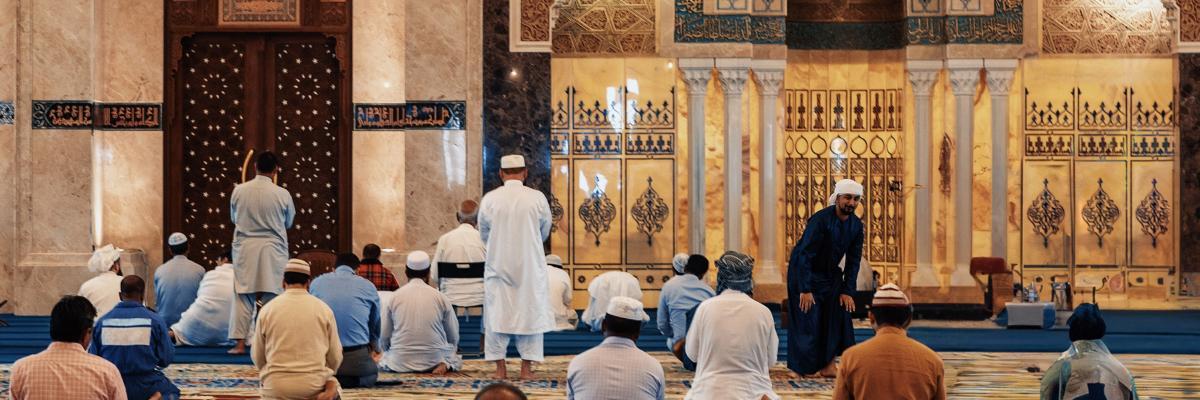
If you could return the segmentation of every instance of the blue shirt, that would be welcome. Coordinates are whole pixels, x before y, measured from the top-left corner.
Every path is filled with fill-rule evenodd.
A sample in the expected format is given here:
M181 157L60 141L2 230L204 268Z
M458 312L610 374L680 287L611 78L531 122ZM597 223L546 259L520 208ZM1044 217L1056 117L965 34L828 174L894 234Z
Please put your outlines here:
M154 275L154 284L156 299L156 305L159 316L163 319L167 326L173 325L179 321L183 312L195 301L199 287L205 273L205 269L182 255L177 255L157 268Z
M318 276L310 286L310 293L328 305L334 314L340 341L343 347L357 346L368 344L377 346L380 335L380 300L375 287L371 282L357 275L354 269L347 266L340 266L333 272Z
M703 301L714 296L715 292L707 283L699 279L696 275L686 273L669 279L664 285L661 291L657 313L657 323L659 331L667 337L668 350L672 347L675 342L686 337L688 327L687 318L687 312L695 307Z
M609 336L599 345L584 352L571 361L568 367L567 399L612 399L635 400L653 399L660 400L665 398L665 380L663 367L658 360L637 348L634 341L623 337Z
M89 352L114 363L123 376L143 374L154 372L160 368L166 368L173 360L175 349L173 343L168 335L168 330L162 318L137 301L123 301L96 322Z

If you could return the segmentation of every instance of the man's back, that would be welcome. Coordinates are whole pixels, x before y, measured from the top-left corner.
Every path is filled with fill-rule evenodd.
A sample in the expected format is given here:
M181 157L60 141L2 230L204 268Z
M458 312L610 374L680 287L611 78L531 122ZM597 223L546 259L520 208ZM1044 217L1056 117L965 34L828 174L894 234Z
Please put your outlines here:
M136 301L122 301L110 312L98 320L94 329L90 352L100 356L113 363L124 375L134 375L152 372L159 368L165 368L173 361L174 347L165 334L166 326L160 317Z
M260 175L247 182L238 185L234 188L231 198L232 219L235 224L235 237L259 237L277 239L286 243L287 237L286 230L292 223L294 207L291 197L287 190L274 184L269 177Z
M574 324L571 321L576 319L575 311L572 307L573 289L572 291L571 280L566 271L556 267L547 266L548 288L548 298L555 316L556 329L561 330L569 330L574 328Z
M687 395L687 399L738 399L767 397L773 399L778 398L773 391L769 373L770 367L775 364L778 353L778 340L772 315L767 308L743 293L729 289L719 295L700 303L686 338L686 354L697 363L694 385Z
M231 264L224 264L205 274L198 290L196 299L187 310L182 313L179 322L171 327L175 332L177 338L184 344L197 346L212 345L221 345L227 343L230 316L235 295L234 290L234 273Z
M878 329L873 338L847 349L843 354L834 394L834 399L866 399L885 398L901 400L912 400L945 399L944 373L942 360L931 349L905 335L904 330L886 326Z
M636 347L635 341L617 336L609 336L599 345L580 354L569 364L567 381L568 387L568 398L585 400L600 399L623 400L664 399L665 381L663 367L657 360Z
M320 300L306 293L304 289L287 289L284 293L264 306L260 312L256 337L263 340L254 343L252 355L255 365L259 367L261 380L265 382L277 375L297 375L309 377L315 381L325 381L334 374L342 359L340 343L336 342L337 334L335 318L330 308Z
M484 274L485 302L488 309L484 318L487 332L524 335L542 333L554 329L554 318L548 303L543 242L549 235L551 220L548 202L541 192L524 186L520 180L507 180L503 186L488 193L482 198L479 215L481 237L486 243L486 261Z
M390 296L389 304L383 308L388 310L389 316L383 332L383 347L388 351L379 365L395 371L425 370L433 367L457 349L459 337L458 332L458 321L452 305L444 295L421 280L411 280Z
M18 360L13 365L10 378L10 396L15 400L37 400L41 399L70 400L93 400L98 399L115 400L123 400L127 398L125 389L119 370L110 362L100 357L87 353L79 343L53 342L44 351Z
M452 303L459 306L474 306L481 305L484 299L482 286L483 282L482 278L455 278L443 279L439 277L439 263L445 262L452 263L476 263L486 261L486 246L481 238L479 230L469 224L464 223L439 237L436 248L432 258L430 285L444 292Z
M380 309L378 293L373 284L356 274L354 270L347 266L340 266L333 272L318 276L310 285L310 293L324 302L334 313L342 346L346 347L370 344L378 338L380 326Z
M617 296L629 297L641 301L643 295L640 288L640 279L625 271L610 271L601 274L592 280L588 287L589 297L589 304L582 316L583 321L592 327L595 332L601 330L600 323L603 318L610 299Z
M81 286L78 295L84 297L91 302L96 309L98 316L103 316L114 308L120 301L119 294L122 277L111 271L107 271L84 282Z
M688 328L687 319L687 313L704 301L715 295L713 289L705 282L695 275L688 273L671 278L663 286L660 296L658 325L662 333L668 335L668 342L672 344L679 339L685 337Z
M154 286L156 297L156 306L158 313L168 326L178 322L183 312L195 301L200 284L205 274L204 267L189 260L186 256L178 255L156 269L154 275Z

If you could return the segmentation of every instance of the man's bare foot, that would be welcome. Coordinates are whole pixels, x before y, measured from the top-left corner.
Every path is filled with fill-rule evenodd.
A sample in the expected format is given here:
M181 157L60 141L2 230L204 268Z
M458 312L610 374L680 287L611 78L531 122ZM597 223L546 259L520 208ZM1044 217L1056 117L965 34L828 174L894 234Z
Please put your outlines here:
M818 372L818 375L823 378L836 378L838 371L836 364L832 362L824 368Z
M444 362L442 362L437 365L432 372L433 375L439 375L437 376L445 375L448 371L449 370L448 365Z
M532 371L532 361L522 360L520 376L520 380L531 380L535 378Z
M787 372L788 378L794 380L798 380L803 379L801 375L793 371L788 370L790 371Z
M505 360L496 360L496 372L492 375L492 379L499 380L508 380L507 371Z
M237 339L235 342L235 346L226 353L232 355L237 355L246 354L246 350L245 341L242 339Z

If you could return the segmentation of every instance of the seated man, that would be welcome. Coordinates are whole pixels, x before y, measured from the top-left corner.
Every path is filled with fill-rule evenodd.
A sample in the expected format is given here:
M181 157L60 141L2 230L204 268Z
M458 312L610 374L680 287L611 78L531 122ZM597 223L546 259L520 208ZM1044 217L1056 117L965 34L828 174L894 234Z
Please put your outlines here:
M168 245L174 257L157 268L154 273L154 286L156 297L156 306L158 313L169 327L178 322L182 314L196 299L200 284L205 274L205 269L187 258L189 246L187 238L184 234L177 232L171 234L168 238Z
M120 373L116 366L103 358L90 354L85 350L91 342L93 325L96 314L95 307L84 297L68 295L59 300L52 310L50 321L50 336L53 342L42 352L19 359L13 364L9 378L9 395L12 400L37 400L44 399L67 400L127 400L126 390Z
M681 347L677 350L676 342L683 341L687 334L688 324L687 313L705 300L714 296L714 291L704 279L708 269L708 259L702 255L693 255L689 256L681 254L676 256L673 264L678 275L667 281L662 287L657 312L657 325L660 332L667 337L667 346L680 360L685 362L685 368L689 363L685 358ZM677 262L682 258L683 262Z
M526 395L518 388L506 382L498 382L486 386L478 392L474 399L477 400L527 400Z
M259 313L251 354L254 365L258 368L261 385L261 393L264 398L279 399L311 399L330 400L338 397L340 390L335 374L342 361L342 350L333 313L325 303L308 293L311 270L307 262L292 258L284 268L283 293L264 306Z
M343 354L343 360L335 376L343 388L368 387L375 385L378 375L378 370L374 358L379 354L378 343L380 335L380 307L378 293L371 282L357 275L355 271L359 264L358 258L353 253L343 253L338 255L335 270L313 280L310 289L311 294L325 302L334 313Z
M1097 305L1085 303L1078 306L1068 321L1070 339L1072 343L1068 350L1046 370L1041 382L1041 400L1081 399L1104 399L1115 400L1138 399L1137 392L1133 376L1108 350L1102 339L1106 332L1106 324Z
M561 258L552 254L546 256L548 284L548 298L555 317L555 325L557 331L573 330L577 324L578 316L572 305L573 292L571 279L563 268Z
M397 372L431 372L440 376L448 371L462 369L462 357L456 353L459 338L458 321L454 309L447 296L428 285L431 261L428 254L422 251L414 251L407 256L405 273L409 281L394 293L387 308L390 314L383 330L382 345L386 351L379 365L386 370Z
M457 263L462 264L481 263L485 261L486 248L479 231L476 227L478 223L478 203L472 200L465 200L461 204L456 216L459 226L441 236L438 240L432 262L432 268L430 276L430 284L445 294L456 307L475 307L483 304L484 294L482 277L476 278L439 278L438 268L440 263Z
M769 372L770 367L776 363L779 343L772 314L767 308L752 298L753 284L752 277L753 257L727 250L716 262L718 295L703 302L696 309L694 319L686 337L686 356L696 361L697 367L693 384L687 395L687 399L780 399L774 392Z
M169 336L167 327L160 316L143 305L145 282L140 276L132 275L122 278L120 296L122 301L111 311L99 319L95 326L89 352L102 357L117 366L121 373L128 399L146 399L151 398L178 399L181 392L162 372L173 360L175 349Z
M360 262L356 271L357 275L366 279L372 283L378 291L394 291L400 286L392 271L385 267L379 259L382 251L378 245L372 243L365 246L363 250L363 258Z
M602 343L574 358L569 364L567 379L567 399L607 399L612 400L665 399L665 380L663 367L656 359L637 348L636 343L643 322L649 320L640 301L624 296L610 298L605 318L602 323L605 338Z
M204 275L199 287L196 300L182 313L179 322L170 327L171 333L177 344L189 346L225 346L233 344L228 338L229 323L235 297L234 288L234 271L231 262L231 253L227 249L217 260L218 266Z
M589 297L589 303L580 320L589 326L592 331L600 331L609 299L616 296L631 297L641 302L642 296L639 279L627 272L621 271L611 271L601 274L592 280L588 287Z
M906 295L894 284L887 284L875 292L868 315L876 333L873 338L849 348L843 353L833 395L834 399L871 399L880 398L913 400L946 399L943 362L936 353L924 345L908 337L906 330L912 319L912 308Z
M96 309L98 317L105 315L119 303L120 284L122 277L120 258L122 250L109 244L94 251L88 263L89 271L101 274L83 283L80 287L78 294L89 300Z

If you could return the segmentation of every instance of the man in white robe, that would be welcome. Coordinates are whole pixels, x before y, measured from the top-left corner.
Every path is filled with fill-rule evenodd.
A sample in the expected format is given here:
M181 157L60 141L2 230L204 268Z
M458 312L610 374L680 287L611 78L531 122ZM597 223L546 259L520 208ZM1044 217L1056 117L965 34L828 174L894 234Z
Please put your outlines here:
M478 203L472 200L464 200L455 216L460 225L439 237L432 260L429 283L446 295L456 307L474 307L484 304L483 278L439 278L439 263L455 263L461 265L485 262L486 247L476 226L478 222Z
M509 341L514 339L521 357L521 380L532 379L532 362L542 362L543 358L542 334L554 329L554 318L548 302L548 290L543 242L549 237L552 220L549 204L544 194L522 184L528 174L523 157L517 154L502 157L500 175L505 184L486 194L481 201L479 216L481 237L486 244L486 257L484 285L485 360L496 361L497 369L494 379L508 379L505 358Z
M574 330L578 321L578 316L572 305L573 291L571 278L563 268L561 257L552 254L547 256L548 296L555 319L555 330L559 331Z
M80 287L78 295L88 299L96 309L98 318L102 317L110 311L119 303L120 283L122 279L120 256L122 250L110 244L97 249L89 260L88 267L90 272L101 274L83 283Z
M170 327L172 336L178 344L189 346L224 346L229 344L228 335L230 316L235 296L234 289L235 276L231 262L231 255L228 251L218 258L218 266L204 275L197 293L196 300L182 313L179 321Z
M232 354L245 354L245 339L252 336L253 326L258 310L282 291L279 283L283 278L283 270L289 259L287 230L292 225L295 214L295 207L290 193L274 183L278 159L274 153L266 151L256 156L256 167L257 175L254 179L236 186L231 196L231 216L235 226L232 250L237 298L231 316L229 338L235 341L235 347L228 352Z
M610 299L617 296L631 297L641 302L643 296L638 278L628 272L620 271L610 271L602 274L593 279L588 287L589 297L589 305L585 310L581 319L589 326L592 331L598 332L602 329L601 325Z
M457 316L449 299L442 293L428 285L431 262L428 254L422 251L414 251L408 255L406 263L406 275L409 281L394 293L389 300L389 304L383 308L391 315L383 321L381 344L384 352L380 367L393 372L431 372L437 376L462 368L462 357L456 353L459 337Z

